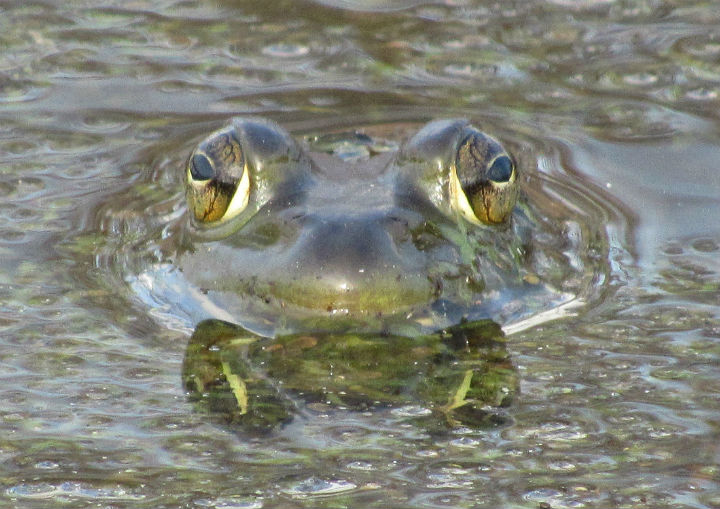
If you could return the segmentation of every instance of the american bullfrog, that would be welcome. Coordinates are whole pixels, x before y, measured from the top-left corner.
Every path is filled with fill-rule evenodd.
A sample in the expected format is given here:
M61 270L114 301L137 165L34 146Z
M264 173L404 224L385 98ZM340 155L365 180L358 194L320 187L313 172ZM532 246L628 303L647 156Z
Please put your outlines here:
M304 408L413 408L412 413L439 415L451 425L485 422L492 409L508 404L518 382L506 352L501 328L491 320L518 295L531 294L538 285L526 259L528 219L516 209L519 181L517 165L499 141L462 119L430 122L396 151L384 146L375 151L369 138L359 139L369 154L353 163L322 153L313 153L275 123L266 120L238 118L201 141L191 154L184 170L188 213L173 263L207 303L216 319L200 322L188 346L184 374L186 386L203 406L251 429L266 429L287 421Z
M225 128L211 134L194 149L184 170L189 211L182 246L172 260L187 280L205 296L209 306L227 312L222 317L268 335L311 328L353 329L373 332L407 330L410 324L431 329L469 319L494 317L513 297L530 293L534 276L526 261L528 221L520 213L511 221L518 193L518 173L513 159L498 141L463 120L434 121L423 128L398 151L387 151L353 164L322 154L308 152L278 125L265 120L235 119Z

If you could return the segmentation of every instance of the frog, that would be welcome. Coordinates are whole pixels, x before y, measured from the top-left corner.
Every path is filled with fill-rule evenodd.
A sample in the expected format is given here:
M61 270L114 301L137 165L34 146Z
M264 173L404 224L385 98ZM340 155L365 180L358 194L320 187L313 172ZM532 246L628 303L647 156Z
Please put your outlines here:
M276 429L309 412L388 410L434 427L497 425L520 385L505 346L506 338L495 317L516 298L534 293L540 286L528 257L532 223L519 207L520 173L516 161L499 141L464 118L430 121L396 149L391 143L377 143L365 134L357 135L364 156L345 160L325 151L313 151L310 143L299 141L274 121L257 118L234 118L224 127L206 136L191 152L183 169L187 207L172 262L213 316L198 323L188 345L182 375L191 399L207 412L256 433Z

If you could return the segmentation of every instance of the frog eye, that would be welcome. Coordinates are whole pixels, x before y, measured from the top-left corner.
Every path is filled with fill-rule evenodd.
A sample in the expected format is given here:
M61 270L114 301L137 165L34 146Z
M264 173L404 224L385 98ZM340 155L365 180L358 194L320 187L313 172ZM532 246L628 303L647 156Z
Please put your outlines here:
M495 224L505 222L510 215L516 203L518 192L516 168L512 160L497 140L468 125L466 135L459 144L450 177L450 194L453 207L464 217L475 224Z
M188 161L186 173L187 200L196 220L202 223L211 223L225 221L236 216L246 208L249 200L250 184L243 151L231 128L227 128L211 135L198 146Z

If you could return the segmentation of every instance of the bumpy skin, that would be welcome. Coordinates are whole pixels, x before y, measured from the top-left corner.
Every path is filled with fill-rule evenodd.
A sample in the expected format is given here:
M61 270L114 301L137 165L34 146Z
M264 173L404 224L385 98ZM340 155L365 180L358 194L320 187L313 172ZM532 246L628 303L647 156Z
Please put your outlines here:
M485 301L487 277L494 287L521 280L516 257L521 250L509 220L518 194L515 163L499 142L461 119L431 122L408 141L399 153L379 156L344 173L318 166L291 136L271 121L236 118L230 125L206 137L190 155L185 171L190 214L189 231L190 247L176 256L176 265L219 305L234 300L261 316L257 325L279 320L295 333L264 337L227 322L212 319L199 324L189 344L184 363L184 383L200 407L251 432L267 432L312 408L362 410L417 405L428 410L413 418L431 430L450 427L495 425L502 420L502 410L517 390L517 376L508 357L500 327L488 320L471 321L429 333L406 326L409 318L439 304L446 316L465 316L465 309Z

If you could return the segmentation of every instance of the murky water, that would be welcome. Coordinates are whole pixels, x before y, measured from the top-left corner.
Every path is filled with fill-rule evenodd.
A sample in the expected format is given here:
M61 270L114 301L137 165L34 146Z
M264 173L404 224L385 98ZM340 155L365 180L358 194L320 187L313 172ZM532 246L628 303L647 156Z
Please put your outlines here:
M3 203L0 226L0 505L11 507L683 507L720 507L720 190L718 118L720 107L720 12L712 2L619 0L491 2L341 1L139 1L9 2L0 3L0 198ZM500 137L534 173L525 183L527 199L541 198L546 217L602 233L606 273L587 290L588 304L576 315L511 333L506 347L520 378L520 395L505 411L510 423L490 429L461 428L435 436L391 414L336 413L297 420L270 437L252 438L212 422L194 408L182 387L181 370L191 322L138 294L114 260L142 244L149 223L160 225L182 212L176 167L197 140L235 114L268 116L297 134L363 127L402 133L433 118L467 116Z

